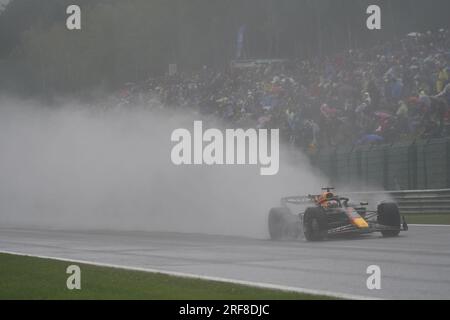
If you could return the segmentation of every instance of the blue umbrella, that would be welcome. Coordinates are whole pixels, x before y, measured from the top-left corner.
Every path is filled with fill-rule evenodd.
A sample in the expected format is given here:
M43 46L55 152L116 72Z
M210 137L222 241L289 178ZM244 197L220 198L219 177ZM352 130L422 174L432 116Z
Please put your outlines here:
M384 141L384 138L378 135L374 134L369 134L365 135L355 143L358 144L362 144L367 143L380 142Z

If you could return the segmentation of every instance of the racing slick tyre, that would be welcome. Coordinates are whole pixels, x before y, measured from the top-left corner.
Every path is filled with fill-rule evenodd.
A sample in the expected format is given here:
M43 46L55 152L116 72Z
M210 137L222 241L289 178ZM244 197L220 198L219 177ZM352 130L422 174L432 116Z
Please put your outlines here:
M394 237L398 236L400 232L400 228L401 220L400 213L398 207L396 203L392 203L386 202L387 203L382 203L378 206L377 210L378 214L377 219L378 224L389 227L393 227L396 230L382 230L381 232L384 237Z
M306 240L311 241L320 241L325 239L327 234L328 227L327 216L323 209L318 207L311 207L306 209L303 218L303 230Z
M298 237L299 230L298 225L298 218L292 214L288 208L281 207L279 208L272 208L269 213L268 222L270 238L273 240L280 240L284 238L294 239Z

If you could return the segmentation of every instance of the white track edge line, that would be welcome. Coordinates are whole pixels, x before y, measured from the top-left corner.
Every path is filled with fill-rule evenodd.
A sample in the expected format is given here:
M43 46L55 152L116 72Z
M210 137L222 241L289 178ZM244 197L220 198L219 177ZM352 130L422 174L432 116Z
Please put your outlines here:
M4 250L0 250L0 253L10 254L19 256L23 256L57 260L67 262L72 262L97 266L128 270L133 271L139 271L153 273L157 273L165 275L194 279L236 284L249 286L258 288L280 290L278 291L292 292L316 295L327 296L333 298L338 298L354 300L380 300L379 298L349 294L337 292L303 288L299 287L293 287L260 282L249 281L218 277L202 275L180 272L148 268L135 267L90 261L86 260L72 259L49 256L31 254Z
M450 225L444 224L408 224L408 226L426 227L450 227Z

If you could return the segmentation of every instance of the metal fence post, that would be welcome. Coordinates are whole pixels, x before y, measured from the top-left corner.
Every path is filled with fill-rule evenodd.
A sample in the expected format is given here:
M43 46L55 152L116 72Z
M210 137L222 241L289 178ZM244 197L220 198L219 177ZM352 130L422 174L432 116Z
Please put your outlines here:
M408 148L408 188L411 189L416 189L417 187L417 180L418 170L417 163L418 165L417 154L417 146L415 140Z
M450 186L450 139L447 139L446 142L446 161L445 159L446 167L446 182L448 189Z
M427 143L424 143L422 149L423 162L423 166L424 184L424 189L427 189L428 187L428 177L427 162L427 158L426 149Z
M361 154L361 150L357 150L356 152L356 156L357 168L356 167L357 175L357 182L358 180L357 186L360 187L362 186L362 165Z
M389 188L389 164L388 166L389 161L389 157L388 148L386 145L383 149L383 186L385 190L388 190Z
M330 172L330 179L331 185L334 185L336 182L338 176L337 161L337 150L336 148L332 154L331 153L330 160L330 168L329 166Z

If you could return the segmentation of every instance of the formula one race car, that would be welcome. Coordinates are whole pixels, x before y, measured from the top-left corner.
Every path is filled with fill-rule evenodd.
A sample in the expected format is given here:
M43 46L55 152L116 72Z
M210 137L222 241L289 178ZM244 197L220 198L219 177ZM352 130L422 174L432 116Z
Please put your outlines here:
M299 237L302 231L307 241L319 241L335 235L346 234L363 234L375 232L380 232L385 237L394 237L399 235L400 231L405 231L409 229L404 217L401 217L397 204L392 202L382 202L378 204L376 211L367 210L368 203L351 204L349 198L338 196L331 192L334 188L327 187L322 189L324 192L320 195L313 195L281 198L281 207L271 209L268 218L269 232L272 240L289 239L295 239ZM302 210L297 214L293 214L287 204L306 207L306 210Z

